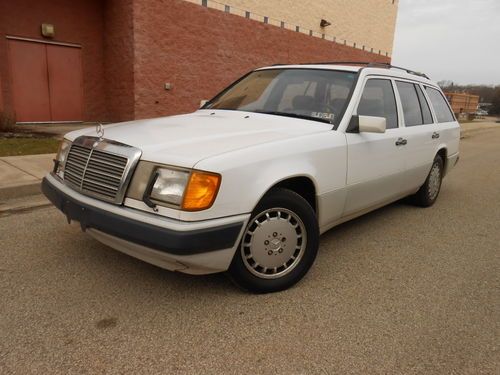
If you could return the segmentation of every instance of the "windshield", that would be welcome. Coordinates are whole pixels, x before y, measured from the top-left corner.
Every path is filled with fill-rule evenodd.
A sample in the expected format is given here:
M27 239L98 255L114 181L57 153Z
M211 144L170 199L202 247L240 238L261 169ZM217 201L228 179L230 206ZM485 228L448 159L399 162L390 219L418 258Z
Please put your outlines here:
M204 108L211 109L236 110L271 114L285 116L303 118L335 124L339 123L355 80L357 73L341 71L312 69L271 69L256 71L251 73L225 90L209 102Z

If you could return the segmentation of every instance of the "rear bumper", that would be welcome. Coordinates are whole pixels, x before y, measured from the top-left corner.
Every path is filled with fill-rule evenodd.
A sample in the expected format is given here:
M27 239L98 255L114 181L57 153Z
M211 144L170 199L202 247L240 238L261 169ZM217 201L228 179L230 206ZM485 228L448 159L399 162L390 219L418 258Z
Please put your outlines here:
M102 202L85 196L68 188L52 175L48 175L42 182L42 191L53 204L67 216L68 220L78 221L83 229L100 241L118 250L164 268L191 273L207 273L223 271L228 268L240 238L244 225L248 219L247 215L241 215L229 218L209 220L202 222L186 222L165 218L131 209Z
M447 157L447 159L445 171L444 175L447 175L453 168L458 163L459 159L459 154L458 152L454 154Z

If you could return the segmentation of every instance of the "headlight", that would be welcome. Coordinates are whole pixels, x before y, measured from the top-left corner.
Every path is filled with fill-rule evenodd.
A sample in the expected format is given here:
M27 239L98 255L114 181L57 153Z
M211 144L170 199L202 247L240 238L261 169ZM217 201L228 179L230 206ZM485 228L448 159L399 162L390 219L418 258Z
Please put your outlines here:
M221 179L220 175L214 173L199 171L180 170L167 168L156 168L153 179L147 192L144 200L149 206L150 200L159 204L164 203L177 206L183 210L192 211L196 211L209 208L213 203L216 197L220 184Z
M189 175L188 171L168 169L164 168L158 168L156 171L156 178L152 187L150 194L151 199L158 201L180 206L182 202L183 195L188 181Z
M60 178L64 178L64 168L67 157L72 143L71 141L64 139L63 140L60 146L55 160L55 164L54 171Z

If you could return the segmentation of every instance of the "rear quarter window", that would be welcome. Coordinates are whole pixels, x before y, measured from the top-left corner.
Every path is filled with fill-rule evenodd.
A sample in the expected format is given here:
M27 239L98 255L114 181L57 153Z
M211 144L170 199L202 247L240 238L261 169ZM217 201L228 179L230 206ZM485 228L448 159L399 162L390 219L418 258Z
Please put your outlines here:
M438 123L450 122L455 121L454 115L452 113L446 100L440 91L430 87L426 87L426 91L428 95L437 118Z

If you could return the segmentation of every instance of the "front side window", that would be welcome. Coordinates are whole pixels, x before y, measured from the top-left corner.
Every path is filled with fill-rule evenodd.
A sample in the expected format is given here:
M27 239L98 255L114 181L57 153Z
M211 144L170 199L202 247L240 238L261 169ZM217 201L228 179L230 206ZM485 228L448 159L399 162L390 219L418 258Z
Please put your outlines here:
M445 98L443 96L439 91L435 89L430 87L425 87L430 100L439 123L455 121L454 117L447 103Z
M211 109L236 110L271 114L285 116L302 118L331 123L339 124L346 107L349 95L353 88L357 73L341 71L312 69L267 69L253 72L214 98L204 108Z
M357 113L359 115L381 117L386 118L386 128L389 129L398 127L397 111L395 97L391 81L386 79L369 79L364 88L363 93L358 106Z
M423 115L421 110L420 103L416 89L415 85L411 83L398 81L396 83L399 94L401 101L403 111L403 115L405 122L405 126L409 127L423 124Z

